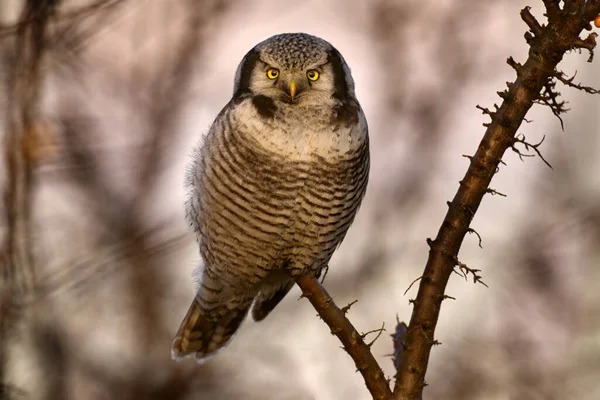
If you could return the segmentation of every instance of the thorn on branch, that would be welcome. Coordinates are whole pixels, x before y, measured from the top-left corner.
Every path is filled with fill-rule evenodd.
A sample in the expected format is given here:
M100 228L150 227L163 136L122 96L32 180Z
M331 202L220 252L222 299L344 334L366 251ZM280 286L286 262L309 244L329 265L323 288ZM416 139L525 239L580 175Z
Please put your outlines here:
M489 188L484 192L490 194L494 196L497 195L503 197L507 197L507 195L490 188ZM530 155L523 155L526 156L532 156Z
M455 256L454 260L455 264L460 268L458 273L455 268L454 272L461 276L467 281L468 274L472 274L474 283L479 283L483 285L488 288L490 287L482 280L482 276L477 273L482 270L469 268L466 264L462 263Z
M571 78L567 78L565 74L560 71L556 71L555 76L556 80L557 79L567 86L583 91L590 94L600 94L600 90L598 90L588 86L584 86L580 84L572 83L577 73L576 71Z
M528 26L533 34L538 37L543 33L543 28L536 19L531 13L531 7L527 6L522 9L520 14L522 19Z
M512 56L509 56L507 60L507 64L516 70L517 74L519 74L522 69L522 65L520 63L516 62ZM510 82L507 82L507 86L511 87L510 86Z
M358 302L358 300L354 300L347 305L341 308L342 313L345 315L346 315L348 311L349 311L352 306Z
M361 335L361 337L363 340L365 339L367 335L377 332L378 333L376 336L371 342L366 344L368 348L369 347L370 348L381 335L385 331L385 322L383 322L381 328L376 329L366 332Z
M548 106L551 110L554 115L558 118L561 124L561 128L564 132L564 123L560 115L568 111L568 110L565 106L566 102L558 100L560 93L555 91L556 82L553 78L555 76L550 76L544 86L538 98L533 101L537 103Z
M297 300L299 301L300 300L304 298L308 298L308 295L304 293L301 293Z
M423 276L421 276L412 281L408 287L405 291L403 295L406 295L407 293L411 288L414 284L423 278Z
M497 91L498 96L502 98L503 100L507 101L513 98L513 96L508 90L504 90L502 91Z
M479 233L472 228L468 228L467 231L467 233L471 234L475 234L478 238L478 244L481 249L482 247L482 239Z
M443 298L443 300L448 299L456 300L456 298L452 296L448 295L444 295Z
M493 119L495 115L496 114L487 108L483 107L479 105L476 105L476 108L482 111L482 114L490 116L491 119Z
M587 49L590 55L587 61L591 63L593 61L594 53L593 51L596 45L596 38L598 35L596 32L591 33L583 40L579 38L575 39L571 44L571 49Z
M516 144L519 143L523 144L525 146L525 150L529 151L532 150L536 153L549 168L554 169L551 165L543 156L539 150L539 146L543 143L545 139L545 134L539 143L535 144L528 143L524 135L520 133L520 135L513 139L513 144L511 145L511 149L518 154L520 159L524 162L523 157L533 157L533 154L525 154L515 147Z

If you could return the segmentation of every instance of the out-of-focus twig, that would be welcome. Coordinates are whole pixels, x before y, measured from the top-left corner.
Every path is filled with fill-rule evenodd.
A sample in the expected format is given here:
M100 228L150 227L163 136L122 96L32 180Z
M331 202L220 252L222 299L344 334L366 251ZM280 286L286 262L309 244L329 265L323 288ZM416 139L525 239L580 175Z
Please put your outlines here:
M28 14L26 18L20 18L16 24L10 25L0 25L0 40L10 35L17 34L20 30L25 29L27 25L43 23L41 24L46 24L47 20L47 16L43 10L50 8L56 10L60 0L50 0L48 1L38 1L37 7L33 12ZM122 2L125 0L99 0L91 4L86 5L82 7L71 10L65 13L61 17L62 20L72 22L88 16L95 13L103 8L109 8Z
M41 89L43 80L43 65L45 50L45 35L48 24L55 11L58 1L43 2L32 0L27 0L25 4L16 28L15 49L15 59L9 72L8 102L9 106L6 121L5 151L7 182L3 195L3 203L7 228L5 239L0 246L0 384L5 382L7 341L17 323L25 312L24 299L29 298L35 286L32 242L31 212L33 187L33 167L36 161L41 135L39 120L40 116ZM29 20L32 23L21 23Z
M552 78L556 76L556 67L567 50L586 49L591 52L595 46L595 34L590 34L586 40L578 38L585 26L600 13L600 2L576 2L580 5L574 10L561 10L557 2L544 0L549 18L548 26L541 26L529 10L529 6L521 11L521 16L531 30L524 35L530 47L528 60L522 66L509 57L509 64L517 71L517 78L506 91L499 93L504 102L494 112L485 109L491 120L476 153L471 159L470 165L450 206L435 240L428 240L430 247L429 257L421 280L405 342L402 363L396 377L394 395L396 399L421 399L431 348L436 342L434 336L446 285L456 265L459 250L471 222L506 150L514 144L517 131L530 107L542 96L551 96L553 101L544 102L557 114L564 112L563 108L557 107L556 96L550 83ZM543 89L550 93L542 94Z
M333 300L327 292L321 285L315 277L307 275L303 275L296 280L303 293L304 297L307 297L322 319L331 328L331 333L337 336L344 346L344 348L354 361L358 371L362 374L367 387L374 399L383 400L392 398L392 393L388 383L380 367L370 351L370 347L363 341L363 335L359 334L352 324L346 317L344 311L337 307Z

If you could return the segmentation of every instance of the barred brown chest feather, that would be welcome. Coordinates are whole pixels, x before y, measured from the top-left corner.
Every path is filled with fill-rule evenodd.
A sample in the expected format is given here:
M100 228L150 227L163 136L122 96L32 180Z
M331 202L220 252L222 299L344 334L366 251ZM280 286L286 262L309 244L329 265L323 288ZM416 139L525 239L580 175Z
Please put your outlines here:
M200 164L194 173L194 179L198 180L191 204L193 208L191 218L200 236L201 250L207 266L227 275L238 284L256 285L273 271L286 266L295 275L309 269L319 270L324 267L349 228L365 191L368 174L368 140L365 134L361 135L347 128L345 133L300 131L273 133L268 121L260 118L247 118L252 105L248 102L224 113L210 132L202 150ZM241 114L250 122L242 123L235 114Z

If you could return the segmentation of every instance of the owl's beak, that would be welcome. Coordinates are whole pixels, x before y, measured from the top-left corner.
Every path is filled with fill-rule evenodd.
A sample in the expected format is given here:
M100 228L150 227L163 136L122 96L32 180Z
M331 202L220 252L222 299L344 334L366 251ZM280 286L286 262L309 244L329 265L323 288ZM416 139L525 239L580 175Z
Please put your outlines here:
M296 81L292 80L289 85L289 93L293 102L294 99L296 94L297 88L297 86Z

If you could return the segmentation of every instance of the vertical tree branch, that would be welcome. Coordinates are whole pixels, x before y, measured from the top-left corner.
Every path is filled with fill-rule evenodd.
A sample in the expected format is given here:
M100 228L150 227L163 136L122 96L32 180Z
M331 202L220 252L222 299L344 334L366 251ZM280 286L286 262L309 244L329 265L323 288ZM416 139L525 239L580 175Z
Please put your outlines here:
M6 119L5 154L6 161L7 185L3 195L7 233L0 250L0 384L5 381L8 337L12 334L15 325L23 316L26 311L26 302L32 297L35 284L33 255L31 243L32 230L30 217L32 204L33 180L33 169L39 147L40 129L39 111L41 99L41 89L43 78L43 58L45 51L45 36L48 23L53 14L58 2L27 0L25 4L16 29L15 46L15 58L10 70L8 111Z
M528 7L521 11L521 17L528 25L534 35L528 32L525 36L530 46L529 57L523 66L509 59L509 63L517 72L517 79L510 85L508 90L500 93L504 101L496 112L486 111L492 119L451 204L435 240L427 239L430 247L429 257L420 284L406 338L401 367L396 376L394 395L396 399L421 399L425 375L432 345L436 343L434 334L446 285L452 272L458 261L458 253L466 233L505 151L515 143L515 135L526 114L536 100L540 99L540 92L556 74L556 67L567 50L579 48L593 49L595 42L593 34L585 40L579 39L579 35L589 21L600 13L600 4L588 2L574 14L567 14L557 9L558 2L546 1L550 18L548 26L541 26L530 13Z

